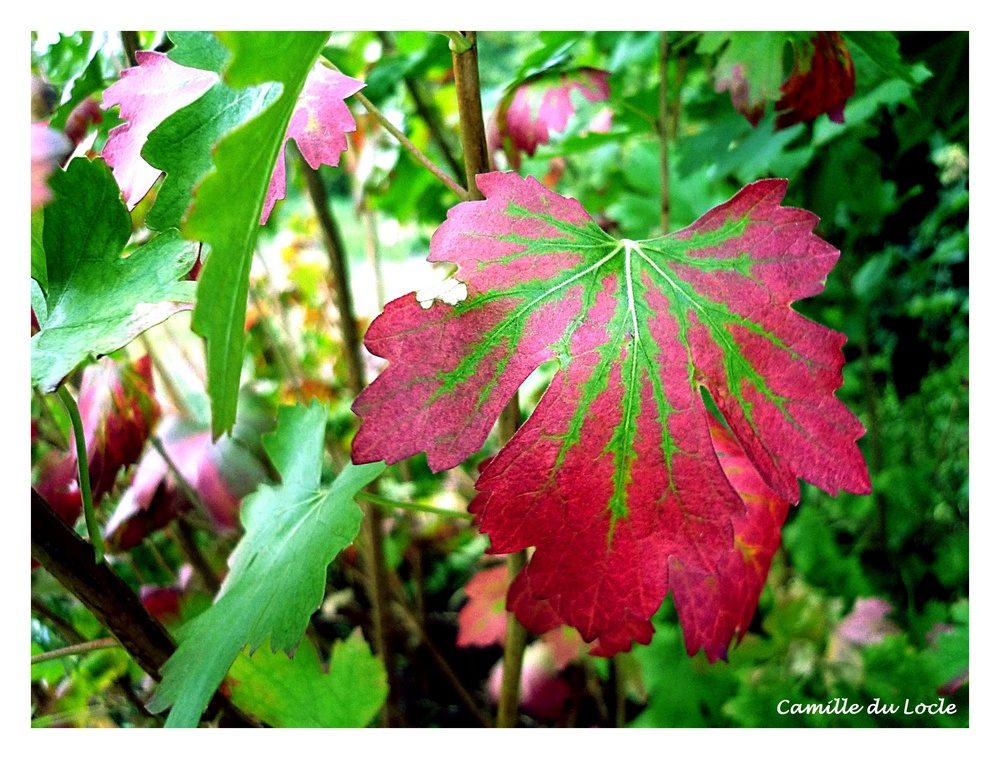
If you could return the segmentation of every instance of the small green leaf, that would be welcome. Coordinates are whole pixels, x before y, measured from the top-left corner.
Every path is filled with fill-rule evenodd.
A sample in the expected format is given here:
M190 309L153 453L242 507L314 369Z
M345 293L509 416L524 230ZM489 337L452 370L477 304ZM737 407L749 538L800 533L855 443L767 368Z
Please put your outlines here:
M41 329L32 339L32 383L48 393L87 356L107 354L122 347L144 331L177 311L189 308L194 294L193 283L181 281L195 262L195 250L174 231L161 234L123 258L122 253L131 233L131 220L109 169L101 160L92 162L83 157L74 159L65 171L57 171L50 180L55 200L44 209L44 228L41 236L48 282L44 296L44 308L35 310ZM36 254L33 240L33 277ZM39 293L32 297L41 306Z
M371 651L359 629L347 639L335 642L328 671L325 675L313 644L306 638L298 648L293 658L261 648L251 657L242 653L233 664L230 675L236 682L232 690L232 698L235 704L273 727L360 728L369 724L384 703L388 693L386 672L381 662Z
M322 602L328 564L357 536L363 514L352 498L385 469L384 465L347 466L328 489L319 489L327 409L315 401L309 406L285 407L279 410L277 430L264 438L264 446L283 483L278 486L263 486L243 504L242 518L245 534L230 557L230 571L214 605L179 631L179 647L163 668L164 678L149 707L155 712L174 705L166 726L194 726L241 649L249 643L251 653L270 637L271 649L291 652L299 642L311 615Z
M841 33L846 41L860 50L872 60L878 68L890 77L901 79L912 86L917 84L910 69L902 60L899 50L899 41L893 33L888 31L854 31Z
M208 392L211 400L213 434L217 436L231 428L235 420L244 344L244 326L250 265L269 183L299 94L316 59L328 37L328 33L236 32L219 35L233 53L225 78L232 87L247 87L276 81L282 88L280 97L255 118L230 133L217 145L214 170L197 187L194 204L181 230L186 237L208 243L211 249L199 278L199 296L193 319L193 330L207 341Z

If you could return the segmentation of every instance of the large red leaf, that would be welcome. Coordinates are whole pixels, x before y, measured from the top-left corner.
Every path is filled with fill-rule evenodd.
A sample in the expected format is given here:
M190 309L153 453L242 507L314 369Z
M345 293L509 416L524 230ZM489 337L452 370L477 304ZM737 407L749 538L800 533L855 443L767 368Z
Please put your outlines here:
M651 639L650 617L673 588L692 650L704 645L711 659L724 656L730 639L745 626L747 604L754 605L780 507L749 508L739 493L754 488L731 482L717 453L701 391L706 390L725 418L742 453L780 502L798 502L800 476L828 491L871 492L866 466L855 442L865 430L833 393L841 383L844 337L792 311L791 301L818 293L839 252L811 233L818 219L807 211L780 206L787 182L767 179L748 186L684 230L651 241L614 240L576 202L546 190L534 179L492 172L477 178L486 200L459 204L432 238L430 260L458 263L454 281L430 293L396 299L371 326L364 341L371 352L390 360L387 369L354 403L362 424L352 447L355 462L396 461L424 450L434 471L455 466L482 446L497 416L523 380L544 361L557 360L558 370L530 419L480 474L471 510L498 554L536 546L531 561L511 587L507 606L534 632L569 623L606 655Z
M111 491L119 470L137 462L148 438L161 413L161 408L153 393L152 365L148 355L132 363L118 362L106 357L85 369L80 387L79 406L86 445L88 468L94 500L99 500L103 494Z

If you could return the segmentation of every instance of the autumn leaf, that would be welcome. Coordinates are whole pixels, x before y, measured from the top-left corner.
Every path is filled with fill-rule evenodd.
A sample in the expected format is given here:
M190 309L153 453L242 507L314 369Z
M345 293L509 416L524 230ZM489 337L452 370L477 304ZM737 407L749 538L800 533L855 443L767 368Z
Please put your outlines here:
M855 76L853 62L844 40L835 32L818 32L811 39L809 44L796 44L795 49L795 62L793 72L781 88L782 96L775 107L779 113L775 128L780 129L799 123L813 120L825 113L836 123L843 123L843 114L847 99L855 93Z
M456 646L480 646L503 645L506 633L506 617L505 602L509 584L507 568L504 564L480 570L463 588L469 600L459 612L457 620L458 630Z
M113 174L121 189L129 209L133 208L151 188L162 171L148 164L140 155L148 135L170 115L197 100L219 80L217 73L174 63L166 54L153 51L136 51L137 66L122 71L121 78L103 92L104 108L120 105L120 117L128 122L111 130L101 156L113 169Z
M173 706L166 726L194 726L241 649L247 645L251 654L267 639L273 651L293 651L323 598L327 566L357 535L363 515L353 496L385 469L381 465L347 466L329 487L320 487L327 408L314 401L311 405L279 408L277 430L264 437L264 447L283 481L277 486L263 486L243 504L241 519L246 532L229 558L230 570L214 605L178 632L179 647L162 668L163 679L149 707L155 712Z
M825 113L835 122L843 123L843 110L848 98L854 94L855 81L853 63L845 42L837 32L743 32L721 33L706 33L698 52L708 52L725 42L715 73L717 93L729 89L735 109L755 127L764 115L767 102L776 102L777 119L775 129L783 129L798 123L811 121ZM885 43L881 38L861 37L880 60L890 62L894 51L898 67L898 51L885 50ZM782 65L785 47L790 42L794 51L794 65L791 74L785 76Z
M99 500L103 494L111 491L118 471L137 462L147 439L160 416L160 406L153 393L152 363L149 356L144 356L135 362L127 363L105 358L85 369L82 377L78 402L86 444L88 470L94 499Z
M316 63L310 73L300 94L286 132L285 143L290 139L294 139L303 157L314 170L322 164L335 167L339 164L340 155L348 148L346 133L354 131L356 125L354 119L344 100L362 89L364 84L331 69L321 63ZM261 224L266 222L276 201L285 197L285 163L283 142L267 191L267 195L261 217Z
M818 219L807 211L780 206L785 180L756 181L685 229L651 241L614 240L576 202L547 190L534 179L492 172L476 179L487 200L460 203L432 237L430 260L458 263L455 278L433 293L395 299L368 329L365 346L390 364L353 404L363 423L353 443L354 462L395 462L424 450L434 471L455 466L481 447L501 410L527 376L545 361L557 361L557 372L529 420L481 472L471 509L496 554L536 547L531 561L511 586L507 605L532 632L570 623L604 656L651 639L650 618L672 588L682 606L709 602L726 621L716 628L690 612L688 647L705 646L710 659L720 658L745 617L745 598L759 577L777 507L749 510L716 452L703 391L712 399L753 469L782 502L796 503L799 476L828 491L871 492L866 466L855 442L865 430L833 393L840 386L844 337L792 311L792 301L819 293L839 251L811 233ZM696 585L716 582L720 588L708 599L690 597Z
M576 111L571 98L574 92L591 103L606 101L610 94L607 71L584 67L554 75L550 73L532 78L513 89L500 102L490 124L490 145L492 151L504 149L513 168L520 168L521 152L533 157L539 145L549 143L551 131L557 133L566 129L570 118ZM610 124L604 124L600 129L606 132Z

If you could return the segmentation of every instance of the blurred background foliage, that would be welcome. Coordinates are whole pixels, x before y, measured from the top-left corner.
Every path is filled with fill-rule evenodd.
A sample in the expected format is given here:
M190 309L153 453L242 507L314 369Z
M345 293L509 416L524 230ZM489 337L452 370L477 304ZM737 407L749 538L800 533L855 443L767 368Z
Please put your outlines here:
M668 33L670 229L680 229L748 183L766 177L788 178L786 203L818 214L818 233L842 251L824 292L794 307L848 336L840 395L869 431L859 443L870 468L874 493L833 497L804 484L802 504L792 509L755 620L727 663L687 657L669 597L657 616L654 641L610 662L579 655L561 666L545 663L540 678L559 682L556 710L525 707L521 724L676 726L960 726L968 724L969 540L969 127L968 32L891 34L875 54L860 38L845 37L857 78L840 125L826 116L778 130L772 101L754 128L714 82L722 48L696 33ZM231 494L207 517L174 491L171 512L114 555L115 567L145 597L173 588L168 624L187 618L211 600L211 589L190 570L194 550L220 575L235 540L232 512L247 489L268 476L258 437L272 425L277 404L317 397L330 403L330 478L347 460L355 424L326 251L297 160L289 162L289 198L278 205L262 235L251 278L244 393L235 441L185 449L197 482ZM573 98L577 111L566 128L521 161L520 171L577 200L613 235L638 239L660 235L660 141L657 130L659 32L482 32L478 49L486 119L517 84L541 74L591 67L609 72L606 104ZM386 301L441 280L448 269L425 263L430 236L456 200L354 102L358 128L339 169L320 170L349 265L357 319L364 329ZM412 726L471 724L433 663L419 653L422 634L444 656L472 695L489 709L488 679L502 649L455 645L464 585L487 563L486 542L466 522L433 515L387 514L387 556L424 632L400 626L396 669L404 685L403 719ZM346 73L366 82L366 96L441 167L464 182L450 54L444 37L428 33L334 33L324 55ZM32 666L33 725L156 725L140 704L149 682L121 650L109 649ZM128 64L117 32L33 35L32 72L52 85L50 125L61 129L75 109L110 85ZM151 353L162 426L175 417L203 432L209 425L202 350L181 313L128 347L119 361ZM393 467L379 482L383 495L461 510L472 497L477 462L497 450L492 437L481 454L455 470L432 475L421 456ZM33 571L32 654L101 636L94 619L43 572ZM350 551L330 568L329 595L313 622L328 646L369 621ZM955 715L778 715L777 702L934 703L941 697L959 706ZM70 437L62 408L37 394L32 398L34 484L50 478L48 464ZM116 119L114 110L89 123L76 150L96 155ZM100 506L108 522L135 484L127 471ZM544 366L522 389L522 411L529 414L547 382ZM139 32L139 48L169 45L163 33ZM610 107L610 129L587 130L602 108ZM781 48L783 78L793 64L790 44ZM132 212L139 231L149 198ZM510 157L496 150L497 168L508 169ZM367 355L369 380L381 367Z

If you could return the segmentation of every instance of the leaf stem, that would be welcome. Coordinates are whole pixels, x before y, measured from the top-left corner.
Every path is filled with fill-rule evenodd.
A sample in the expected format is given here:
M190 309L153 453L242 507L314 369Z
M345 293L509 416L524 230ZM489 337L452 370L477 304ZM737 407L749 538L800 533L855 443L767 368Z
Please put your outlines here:
M68 390L65 384L59 387L57 392L69 415L73 429L76 449L80 488L84 509L84 513L88 534L93 545L94 560L97 565L104 561L104 543L100 528L96 518L90 481L86 445L82 422L77 404Z
M670 217L669 160L670 114L668 88L670 46L667 31L661 31L659 42L659 70L660 76L659 87L658 115L656 124L659 137L661 194L660 213L662 235L669 234Z
M405 502L393 500L374 493L361 491L356 494L356 498L365 501L387 508L394 508L414 512L430 513L444 517L462 519L471 521L474 517L467 512L460 512L418 503Z
M98 650L120 647L121 645L114 637L107 637L99 639L71 645L58 649L31 656L31 664L35 664L68 656L80 654Z
M462 200L468 199L468 191L436 165L381 113L375 105L359 92L353 95L379 122L417 162L427 169L437 178L457 195Z

